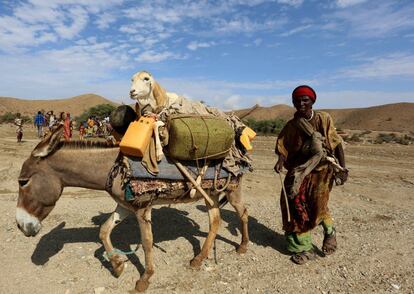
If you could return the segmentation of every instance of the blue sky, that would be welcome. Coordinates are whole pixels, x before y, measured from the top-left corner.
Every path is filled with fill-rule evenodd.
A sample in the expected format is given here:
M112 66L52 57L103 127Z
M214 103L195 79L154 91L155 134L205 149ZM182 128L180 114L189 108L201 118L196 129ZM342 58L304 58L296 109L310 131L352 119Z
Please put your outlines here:
M325 0L240 0L218 1L157 0L143 1L121 0L42 0L18 1L0 0L0 95L28 99L47 99L66 98L87 93L95 93L115 101L130 103L128 96L131 76L137 71L149 70L165 89L226 110L250 107L257 103L264 107L279 104L291 104L290 97L292 89L299 84L310 84L319 95L315 108L339 108L362 107L399 102L414 102L414 2L410 0Z

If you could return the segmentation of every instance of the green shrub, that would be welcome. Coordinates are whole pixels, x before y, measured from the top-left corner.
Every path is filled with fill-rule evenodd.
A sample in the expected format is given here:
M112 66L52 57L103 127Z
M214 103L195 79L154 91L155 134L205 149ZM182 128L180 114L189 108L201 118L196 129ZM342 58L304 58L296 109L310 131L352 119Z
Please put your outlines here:
M380 133L375 140L375 143L379 144L384 143L396 142L397 138L396 134L392 133Z
M406 135L399 137L396 139L396 143L398 143L404 145L408 145L413 143L414 142L414 138L410 136Z
M271 134L276 135L280 133L281 129L285 126L286 122L284 119L276 118L277 119L267 120L257 120L250 118L243 121L246 125L253 129L256 133L261 134L267 135Z
M101 104L92 107L87 110L79 116L78 116L74 119L78 122L86 121L90 116L94 116L102 119L103 118L110 115L111 113L116 107L110 104Z
M347 137L343 139L348 142L361 142L362 140L361 138L362 134L360 133L355 133L350 136L347 136Z
M372 133L372 131L368 130L366 130L362 132L361 135L366 135Z
M0 123L13 123L16 117L17 117L16 113L6 112L5 114L1 115L0 116ZM22 121L24 124L26 123L30 123L34 120L28 116L21 116Z

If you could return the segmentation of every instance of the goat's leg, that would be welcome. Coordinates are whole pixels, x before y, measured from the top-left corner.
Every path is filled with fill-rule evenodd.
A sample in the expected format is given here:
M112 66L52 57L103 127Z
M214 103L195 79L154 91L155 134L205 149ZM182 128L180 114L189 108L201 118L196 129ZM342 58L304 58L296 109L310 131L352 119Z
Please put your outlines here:
M196 268L200 267L204 259L208 257L209 251L212 245L215 238L220 225L221 218L220 216L220 212L218 204L218 195L211 195L211 199L214 201L212 206L205 200L207 208L208 206L209 222L209 231L206 240L205 240L200 253L195 257L191 260L190 265L191 267Z
M112 265L115 277L119 277L121 275L124 269L124 262L120 255L113 253L114 248L111 241L110 236L113 229L117 225L128 216L130 212L126 209L119 205L118 205L115 210L104 224L101 226L99 236L104 246L105 250Z
M227 197L229 201L229 202L235 209L240 218L242 239L240 244L236 251L241 254L246 252L247 250L247 246L249 241L248 226L248 213L246 208L242 199L241 190L241 179L238 186L238 188L234 190L228 192Z
M149 280L154 272L152 246L153 248L153 237L151 225L151 207L149 207L140 209L136 212L136 216L138 220L141 236L142 244L144 252L145 258L145 272L136 283L135 289L140 292L144 291L148 288L149 284Z

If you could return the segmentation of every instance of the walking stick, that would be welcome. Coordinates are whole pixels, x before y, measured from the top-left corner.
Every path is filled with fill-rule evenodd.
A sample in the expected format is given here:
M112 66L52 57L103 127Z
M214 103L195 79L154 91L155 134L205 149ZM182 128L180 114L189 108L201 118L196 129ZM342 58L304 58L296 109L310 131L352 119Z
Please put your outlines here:
M291 220L289 205L286 191L283 179L282 178L281 171L277 174L279 174L279 178L281 183L282 189L283 192L286 205L286 208L288 221L289 223Z

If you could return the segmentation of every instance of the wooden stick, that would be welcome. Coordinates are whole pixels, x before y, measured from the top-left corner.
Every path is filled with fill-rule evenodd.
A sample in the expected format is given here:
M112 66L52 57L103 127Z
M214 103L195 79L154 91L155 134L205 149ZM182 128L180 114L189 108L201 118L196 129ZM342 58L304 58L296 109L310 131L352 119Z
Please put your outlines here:
M208 163L206 163L201 170L199 174L196 179L196 183L199 185L200 185L206 171L207 171L208 167ZM192 188L190 192L190 198L194 198L194 197L196 193L196 189Z
M286 191L283 179L282 178L281 171L277 174L279 174L280 181L281 183L283 192L286 205L287 214L288 220L289 223L291 220L289 205Z
M211 206L214 206L214 202L213 201L208 194L204 191L200 185L201 184L197 184L196 180L192 177L184 166L179 162L174 160L174 162L177 167L190 181L194 186L201 194L205 199Z

